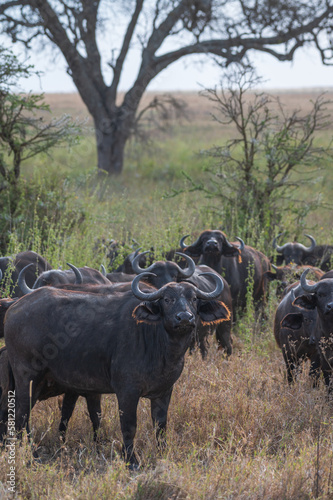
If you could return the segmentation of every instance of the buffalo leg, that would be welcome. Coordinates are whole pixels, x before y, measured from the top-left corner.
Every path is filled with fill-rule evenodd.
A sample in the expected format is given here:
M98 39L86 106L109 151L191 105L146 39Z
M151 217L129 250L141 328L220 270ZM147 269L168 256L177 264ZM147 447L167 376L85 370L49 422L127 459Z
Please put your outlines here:
M319 382L320 370L320 366L321 366L320 362L320 358L317 354L315 357L311 357L310 360L311 363L310 368L309 375L313 380L313 387L317 387Z
M23 428L26 427L27 432L29 435L29 419L30 411L36 403L36 399L34 396L34 392L32 392L32 396L30 399L29 392L29 384L20 385L17 381L15 390L16 406L16 412L15 417L16 431L19 431L20 435Z
M283 349L283 355L286 366L287 372L287 376L288 384L292 384L295 380L295 370L298 366L298 362L294 360L292 356L288 355Z
M66 430L67 432L68 423L71 417L75 407L75 405L79 396L77 393L70 392L66 392L63 399L62 410L61 420L59 426L59 432L60 432L63 439L65 438Z
M209 342L208 341L208 337L213 333L211 327L209 326L205 326L200 322L199 322L196 329L196 337L199 348L202 358L202 359L206 359L208 351Z
M216 339L218 343L218 349L220 350L224 349L228 357L232 354L232 349L231 326L231 321L227 321L222 323L218 325L217 326L215 336L216 334Z
M154 399L151 400L151 415L154 426L156 431L156 436L157 442L159 447L165 447L165 434L167 423L167 414L172 392L172 387L163 397Z
M100 426L101 416L101 395L99 394L91 394L88 396L87 394L86 399L88 410L93 427L94 435L94 441L98 440L97 439L97 433Z
M125 461L129 464L129 468L133 470L138 468L139 464L136 456L134 452L134 448L133 443L136 432L137 422L137 407L139 399L139 394L130 394L117 394L121 427L123 439L123 456Z

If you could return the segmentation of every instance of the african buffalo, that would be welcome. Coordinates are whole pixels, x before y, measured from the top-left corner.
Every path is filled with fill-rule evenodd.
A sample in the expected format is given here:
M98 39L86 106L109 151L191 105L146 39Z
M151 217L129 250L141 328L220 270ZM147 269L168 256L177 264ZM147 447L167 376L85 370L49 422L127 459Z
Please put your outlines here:
M26 274L26 280L29 286L33 285L39 275L45 271L51 270L52 266L41 256L35 252L31 251L24 251L16 255L15 258L5 257L0 258L0 269L3 278L1 282L1 289L6 292L6 296L17 297L22 296L21 290L17 284L18 276L21 270L29 264L32 264Z
M264 273L270 269L270 263L268 258L262 253L249 246L245 245L239 238L241 244L239 247L228 241L226 236L221 230L205 230L200 235L198 239L191 245L187 246L183 243L186 236L182 238L181 243L183 252L191 256L200 256L199 264L206 265L210 267L223 276L226 280L230 287L232 299L234 315L235 315L235 309L245 309L247 302L247 293L248 287L252 287L252 295L255 302L259 302L264 300L266 295L267 283Z
M157 426L157 438L166 429L167 413L173 386L183 370L185 354L190 344L198 315L208 324L216 324L226 319L228 312L223 303L214 299L222 293L223 281L215 274L211 275L216 287L212 292L203 292L190 283L170 283L157 290L149 291L139 289L139 281L148 276L143 274L133 279L131 291L106 295L61 290L49 287L43 287L25 296L11 306L6 315L5 337L9 360L15 380L16 400L16 426L18 430L28 423L29 412L39 397L41 386L47 376L65 392L69 390L89 394L115 393L117 397L124 444L123 453L133 469L139 465L133 449L137 418L136 414L139 397L150 398L153 424ZM31 401L29 397L29 386L32 387Z
M140 274L147 272L153 273L148 278L148 283L158 288L170 282L179 282L186 281L194 285L201 290L209 291L213 284L207 273L216 273L213 269L207 266L196 266L192 258L187 255L180 252L175 252L175 255L183 259L187 267L181 267L177 263L169 261L158 261L152 264L146 269L141 267L139 263L141 254L138 254L132 262L132 266L135 273ZM219 298L226 306L230 312L229 318L217 325L216 329L211 326L204 325L199 316L195 333L195 341L197 342L203 359L207 356L208 339L209 335L215 331L216 338L220 350L224 349L228 357L232 352L231 328L232 322L232 302L230 288L226 280L222 277L224 284L223 290ZM190 349L193 350L196 342L194 342ZM142 252L145 254L150 252Z
M64 437L67 429L68 423L74 409L76 401L80 395L85 397L90 417L93 425L94 435L94 440L97 440L97 432L99 428L101 411L100 400L101 398L99 394L92 394L86 395L82 393L79 394L73 391L69 391L64 394L62 405L62 412L59 429ZM7 432L8 410L8 398L14 394L15 388L15 382L9 361L6 346L0 349L0 441ZM41 401L64 393L51 378L46 378L40 389L38 400Z
M14 303L20 298L18 297L11 298L7 297L9 298L4 298L0 299L0 338L4 338L4 323L5 315L10 306Z
M325 380L326 385L332 390L332 377L333 355L333 278L328 278L322 279L313 284L306 281L306 277L309 271L305 270L302 275L300 281L302 289L306 294L298 296L293 303L299 308L317 312L317 318L314 330L314 336L320 358L321 365Z
M320 362L313 334L314 326L316 322L316 311L301 310L294 305L295 298L304 292L299 283L292 287L289 291L283 298L277 308L275 313L274 324L274 334L277 344L282 351L283 356L286 366L288 383L293 382L295 371L302 360L309 359L311 362L310 375L316 378L318 374L318 369L320 366Z
M280 233L273 241L273 247L280 255L277 256L277 265L282 265L283 261L287 265L293 263L297 265L309 265L315 267L319 267L322 271L327 271L331 269L331 257L333 253L333 246L329 245L317 245L313 236L306 234L305 236L309 238L311 242L311 246L307 247L297 242L290 242L286 243L282 246L277 246L277 239L284 233Z
M110 284L110 282L100 271L86 266L78 268L70 264L67 264L72 268L68 270L55 269L48 271L42 273L33 284L32 288L35 289L46 286L57 286L61 284L82 283L91 283Z

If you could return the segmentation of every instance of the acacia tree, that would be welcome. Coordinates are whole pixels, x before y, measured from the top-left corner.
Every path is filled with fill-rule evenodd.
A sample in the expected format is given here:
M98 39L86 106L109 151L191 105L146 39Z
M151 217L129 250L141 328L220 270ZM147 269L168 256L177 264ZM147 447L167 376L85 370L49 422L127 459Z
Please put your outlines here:
M132 132L141 98L150 82L169 65L183 57L195 54L211 55L227 66L231 63L242 61L251 50L266 52L281 61L292 60L297 49L311 45L317 48L325 65L333 61L332 41L333 0L134 0L123 1L112 0L2 0L0 7L0 20L4 32L8 33L14 42L23 42L28 47L37 39L43 42L49 41L61 51L67 63L69 72L94 121L98 154L98 168L109 173L118 173L122 171L125 145ZM119 101L119 84L131 49L137 50L139 66L133 84ZM101 38L106 38L113 30L114 36L110 43L106 61L101 51ZM111 82L108 81L110 67L112 71Z
M48 153L52 147L70 143L76 140L79 129L78 123L74 122L68 114L58 118L45 119L46 114L50 114L50 107L44 102L42 94L27 94L17 92L17 83L20 78L31 76L34 72L33 67L22 62L11 52L0 48L0 193L10 187L16 189L21 169L21 163L41 153Z
M202 94L214 104L213 119L223 126L227 126L232 135L222 146L216 146L200 153L212 159L211 165L206 168L205 180L199 184L186 175L190 184L189 191L201 191L206 198L215 201L210 204L215 213L222 219L225 229L231 232L232 229L242 236L253 239L263 233L267 241L271 241L276 232L276 227L281 226L284 231L286 212L296 221L296 233L302 231L301 223L310 210L318 207L319 192L315 189L311 198L301 196L304 187L315 183L321 168L333 159L332 141L324 147L318 139L317 132L328 130L332 123L330 112L333 103L322 93L312 103L309 112L303 113L296 109L289 112L279 98L257 90L262 81L251 67L238 67L231 67L224 73L220 88L205 89ZM183 192L174 190L170 196Z

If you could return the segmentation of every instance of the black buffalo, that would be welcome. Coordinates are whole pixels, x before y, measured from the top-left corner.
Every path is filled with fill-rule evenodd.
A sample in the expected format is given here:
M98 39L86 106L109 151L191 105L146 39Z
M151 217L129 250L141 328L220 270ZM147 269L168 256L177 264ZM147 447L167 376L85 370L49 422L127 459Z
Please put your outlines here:
M294 379L296 369L302 360L310 359L311 365L310 372L310 376L317 378L320 362L313 333L314 327L316 323L316 311L301 310L294 305L295 300L303 291L301 285L296 283L282 299L276 310L274 320L274 334L277 344L282 351L283 357L286 365L288 382L291 383Z
M269 260L262 252L258 251L251 247L244 244L239 238L241 245L239 246L228 241L226 236L221 230L207 230L202 232L197 240L191 245L185 247L184 240L187 237L182 237L181 244L184 252L191 256L200 256L199 261L199 265L207 265L223 276L226 280L230 287L232 299L234 315L236 309L244 309L247 304L247 291L250 286L252 289L252 295L255 302L261 302L265 300L267 288L267 280L264 273L270 269L270 264Z
M281 246L277 245L277 239L284 233L280 233L273 241L273 248L277 251L278 255L276 261L278 266L284 263L287 265L293 263L297 265L309 265L315 267L319 267L322 271L327 271L331 269L331 257L333 253L333 245L317 245L314 237L308 234L304 235L311 240L311 245L307 247L297 242L288 242Z
M48 271L42 273L33 284L32 288L35 289L46 286L57 286L62 284L83 283L89 283L110 284L110 281L99 271L95 269L86 266L78 268L70 264L67 264L72 268L68 270L55 269ZM22 287L20 282L20 286L22 290Z
M151 415L159 437L166 427L168 408L174 384L183 370L185 354L189 346L198 315L208 324L224 321L228 313L223 303L214 299L222 293L223 281L214 273L212 277L216 285L213 292L204 292L189 283L170 283L157 290L142 291L139 287L140 274L133 281L131 291L110 295L93 294L60 290L49 287L43 287L25 296L11 306L6 315L5 337L9 360L15 379L16 401L16 425L18 430L27 425L30 409L38 399L41 385L47 377L61 388L63 392L72 391L90 394L115 393L117 397L124 444L123 454L134 469L138 464L133 448L137 419L136 415L139 398L145 397L151 400ZM32 397L30 402L29 395L30 380L32 384Z
M333 355L333 279L329 278L321 279L315 284L307 282L306 277L309 270L305 270L301 277L300 283L305 294L301 295L295 299L294 304L300 308L303 309L317 312L317 318L314 330L314 334L321 365L325 380L326 385L332 390L332 377Z
M182 263L182 267L175 262L167 261L158 261L152 264L147 269L140 267L140 256L143 254L138 254L132 263L133 270L138 274L146 272L153 273L148 277L147 282L157 288L159 288L170 282L179 282L186 281L194 285L201 290L206 291L210 291L213 285L211 278L207 273L216 273L213 269L207 266L196 266L192 258L187 255L180 252L175 252L174 257L182 258L185 263ZM229 357L232 353L232 341L231 336L232 314L232 302L230 288L226 280L222 277L224 284L223 290L219 298L226 306L230 312L229 316L224 322L220 321L216 327L204 325L199 316L195 333L195 340L199 347L202 357L205 358L207 354L208 340L209 335L215 331L216 339L220 350L224 350ZM190 349L194 349L195 341ZM150 252L142 252L145 254Z
M51 270L52 266L40 255L32 251L25 251L17 254L14 258L8 257L4 257L0 258L0 270L2 278L1 285L2 290L6 293L6 296L17 297L22 296L22 293L17 283L18 277L21 270L29 264L31 264L26 274L26 280L29 286L33 286L34 283L39 275L45 271Z
M9 298L4 298L0 299L0 338L4 338L4 323L5 315L10 306L16 302L19 298L20 297L15 297L11 298L7 297Z
M64 437L67 429L68 423L73 411L79 395L86 397L87 406L93 426L94 434L94 440L97 440L97 434L100 424L101 407L100 402L101 399L99 394L92 394L86 395L82 393L79 394L72 391L67 391L64 395L62 402L62 412L59 426L59 430ZM8 399L13 396L15 389L15 382L9 361L6 346L0 349L0 441L7 432L8 412ZM57 385L54 381L46 377L39 389L39 401L45 400L51 397L61 395L63 391Z

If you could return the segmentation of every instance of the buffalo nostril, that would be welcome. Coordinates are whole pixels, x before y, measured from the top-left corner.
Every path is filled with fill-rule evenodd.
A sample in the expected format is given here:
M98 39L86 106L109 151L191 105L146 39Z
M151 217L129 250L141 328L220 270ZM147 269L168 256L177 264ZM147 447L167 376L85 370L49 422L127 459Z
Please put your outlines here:
M328 313L332 311L333 309L333 302L326 304L325 309L326 313Z
M193 318L194 317L192 313L187 312L184 312L176 314L176 317L177 321L182 322L187 322L192 320Z

